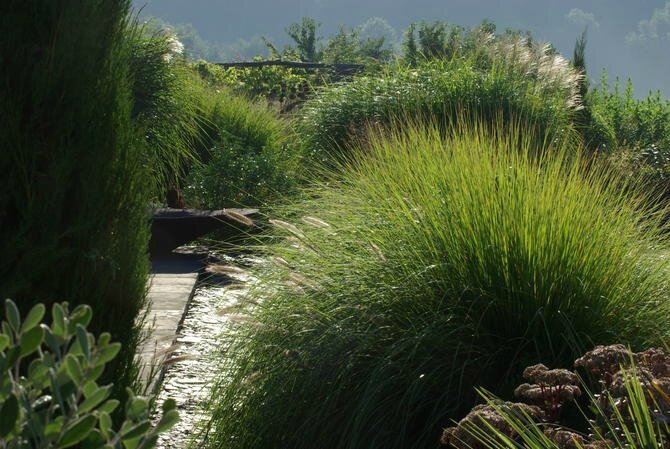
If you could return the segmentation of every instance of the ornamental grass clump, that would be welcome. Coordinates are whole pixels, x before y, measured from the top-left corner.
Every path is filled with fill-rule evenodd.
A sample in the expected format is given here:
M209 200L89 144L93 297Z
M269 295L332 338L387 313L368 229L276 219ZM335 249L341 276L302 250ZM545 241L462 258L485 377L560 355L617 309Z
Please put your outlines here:
M367 136L367 147L349 164L339 167L295 204L279 209L265 250L269 261L261 271L254 303L248 305L249 320L225 336L221 380L213 395L210 447L263 448L434 448L444 424L463 415L474 403L474 387L483 386L495 392L511 392L524 367L538 363L564 367L593 345L622 341L637 348L666 336L670 327L668 245L659 211L648 206L648 198L631 182L613 176L595 162L587 164L568 141L543 141L520 125L493 126L475 124L443 133L439 126L404 123Z
M194 76L181 56L183 45L170 33L154 31L133 22L128 27L125 38L129 47L129 69L131 76L133 102L131 114L134 122L139 126L146 141L147 176L150 181L154 200L163 201L165 190L178 186L191 166L196 164L198 139L203 120L199 105L197 86L194 86Z

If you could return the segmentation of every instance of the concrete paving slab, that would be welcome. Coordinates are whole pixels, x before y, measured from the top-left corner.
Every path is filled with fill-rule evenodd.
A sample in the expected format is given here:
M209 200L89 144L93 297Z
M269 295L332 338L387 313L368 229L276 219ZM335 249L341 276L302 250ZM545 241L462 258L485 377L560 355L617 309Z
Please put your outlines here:
M152 328L155 323L155 327L165 327L163 326L159 326L159 322L169 320L178 323L181 319L183 315L183 310L158 310L152 309L147 316L146 325L147 323L147 328Z
M152 274L152 280L159 281L166 280L166 279L175 284L183 284L187 282L193 275L198 273L196 272L189 272L187 273L183 273L179 274L173 273Z
M181 293L185 289L189 289L192 283L192 278L187 278L188 282L181 283L177 284L170 282L171 283L163 282L159 282L151 286L150 291L152 295L167 293ZM197 273L193 275L197 277Z

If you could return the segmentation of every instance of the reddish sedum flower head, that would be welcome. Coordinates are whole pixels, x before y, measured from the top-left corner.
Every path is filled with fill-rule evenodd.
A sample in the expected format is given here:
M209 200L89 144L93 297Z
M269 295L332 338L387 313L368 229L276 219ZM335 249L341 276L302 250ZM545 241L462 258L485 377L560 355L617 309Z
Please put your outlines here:
M612 447L612 443L608 441L604 441L600 440L596 441L590 441L583 436L575 432L558 428L549 428L544 431L544 434L554 442L561 449L608 449Z
M623 344L616 344L607 346L597 346L593 350L588 352L575 361L575 366L584 368L595 375L601 375L605 373L612 374L619 370L620 366L630 364L631 357L631 353Z
M524 378L536 384L546 386L578 385L579 381L578 375L566 369L548 369L544 364L538 364L526 368L523 373Z
M659 378L670 377L670 355L666 354L661 348L652 348L645 351L634 354L633 358L636 365L644 367L651 372L654 377Z
M477 437L473 435L473 429L478 428L485 431L490 426L506 436L514 439L517 435L505 418L498 413L498 409L504 413L519 416L527 416L536 422L545 420L544 412L538 407L520 403L502 402L495 407L491 405L476 405L456 426L445 429L441 439L442 444L458 449L485 449L489 447L481 443Z

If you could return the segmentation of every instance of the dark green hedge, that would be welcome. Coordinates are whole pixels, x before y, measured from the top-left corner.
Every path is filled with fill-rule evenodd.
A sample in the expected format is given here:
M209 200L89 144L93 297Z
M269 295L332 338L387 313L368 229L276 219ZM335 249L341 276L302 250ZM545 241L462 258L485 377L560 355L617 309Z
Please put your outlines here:
M72 304L90 303L94 311L93 332L111 331L113 340L123 343L122 355L108 373L121 388L132 380L131 362L139 338L135 321L144 304L148 267L146 249L148 237L147 196L147 166L143 141L131 119L132 99L128 70L128 46L124 37L130 5L129 0L6 0L0 3L0 212L0 296L14 298L24 313L36 302L68 301Z

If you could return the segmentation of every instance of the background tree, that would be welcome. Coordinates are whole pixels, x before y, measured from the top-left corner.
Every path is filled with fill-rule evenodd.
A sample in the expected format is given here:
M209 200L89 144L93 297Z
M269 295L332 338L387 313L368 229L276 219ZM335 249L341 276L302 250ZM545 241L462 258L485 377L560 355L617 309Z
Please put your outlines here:
M583 78L580 84L580 94L582 98L586 97L588 90L588 82L586 66L585 51L587 43L587 29L585 29L576 41L573 53L572 65L583 74Z
M362 58L369 58L378 61L386 61L390 59L392 54L392 49L387 44L385 35L375 38L368 38L359 42L360 48L359 52Z
M386 43L386 36L361 38L361 28L354 28L348 31L346 27L340 27L339 33L329 40L324 50L322 59L329 63L344 63L363 62L372 60L382 62L390 59L392 52L391 48Z
M447 23L437 21L436 22L430 23L423 22L419 24L418 31L420 50L421 54L426 58L439 58L446 55Z
M484 19L481 23L477 28L480 32L486 33L491 35L495 35L496 33L497 28L495 23L489 19Z
M412 66L416 66L419 55L415 35L416 26L413 22L407 29L405 33L405 39L403 43L404 54L405 60Z
M323 60L329 63L349 63L358 61L360 58L360 44L359 33L356 28L349 30L345 27L341 26L337 35L329 40L323 52Z
M359 26L360 33L360 37L362 40L366 40L370 38L378 38L383 37L387 45L391 47L395 46L398 40L398 34L395 28L389 24L386 20L380 17L372 17Z
M318 45L321 39L317 35L317 31L320 25L313 19L305 16L300 23L293 23L286 28L287 33L295 43L297 51L301 61L306 62L315 62L320 61L322 53Z

